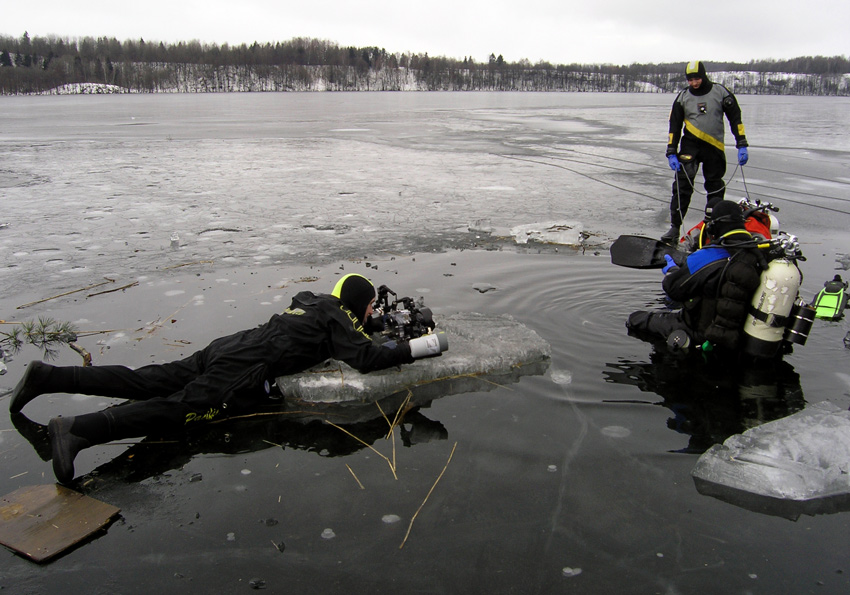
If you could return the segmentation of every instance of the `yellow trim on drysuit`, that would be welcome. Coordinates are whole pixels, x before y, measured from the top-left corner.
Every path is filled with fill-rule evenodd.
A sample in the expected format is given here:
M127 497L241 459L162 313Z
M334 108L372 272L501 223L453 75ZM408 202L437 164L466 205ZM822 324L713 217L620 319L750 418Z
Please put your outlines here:
M722 151L726 150L723 142L704 132L699 129L688 120L686 119L684 124L686 129L693 135L699 139L709 144Z

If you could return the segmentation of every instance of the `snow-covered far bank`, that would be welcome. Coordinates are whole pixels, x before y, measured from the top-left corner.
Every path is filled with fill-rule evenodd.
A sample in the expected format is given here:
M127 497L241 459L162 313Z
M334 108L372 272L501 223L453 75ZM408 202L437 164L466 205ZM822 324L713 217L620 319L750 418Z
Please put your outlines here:
M120 74L113 77L122 84L86 83L66 84L37 93L50 95L124 93L295 92L346 91L496 91L673 93L685 87L684 77L670 74L618 74L541 69L509 70L464 69L430 72L400 67L362 70L341 66L214 66L202 64L146 63L126 63L120 66ZM710 79L724 85L737 94L828 96L850 96L850 74L836 75L816 75L775 72L727 71L709 73Z
M119 94L132 92L128 89L117 85L113 85L93 83L73 83L64 85L43 93L43 95L77 95L100 94Z

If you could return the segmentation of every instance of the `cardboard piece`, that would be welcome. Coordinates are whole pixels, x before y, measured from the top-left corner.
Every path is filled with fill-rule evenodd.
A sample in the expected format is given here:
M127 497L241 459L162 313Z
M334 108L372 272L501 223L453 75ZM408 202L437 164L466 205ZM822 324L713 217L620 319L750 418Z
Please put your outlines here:
M0 499L0 543L35 562L44 563L84 540L107 525L121 510L57 484L22 487Z

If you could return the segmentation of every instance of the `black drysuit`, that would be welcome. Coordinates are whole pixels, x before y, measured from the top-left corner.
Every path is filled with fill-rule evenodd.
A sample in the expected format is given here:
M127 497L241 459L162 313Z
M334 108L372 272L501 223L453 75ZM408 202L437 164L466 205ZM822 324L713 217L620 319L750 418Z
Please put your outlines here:
M682 309L674 312L654 312L638 311L630 315L627 326L631 331L653 335L664 340L675 330L685 330L698 344L708 340L714 345L730 351L737 349L752 297L760 283L761 258L754 249L739 249L708 246L690 255L683 266L671 269L662 282L665 293L673 300L682 304Z
M64 376L68 385L61 388L54 386L52 392L73 392L132 400L103 411L109 426L107 435L97 437L96 442L146 435L154 431L172 431L192 422L215 419L227 409L228 416L249 411L267 398L267 384L279 376L298 373L329 358L341 360L363 373L412 362L409 345L402 343L393 348L373 342L353 313L336 297L304 291L296 295L287 309L259 327L216 339L205 348L182 360L164 364L148 365L135 370L117 365L56 369L60 378Z

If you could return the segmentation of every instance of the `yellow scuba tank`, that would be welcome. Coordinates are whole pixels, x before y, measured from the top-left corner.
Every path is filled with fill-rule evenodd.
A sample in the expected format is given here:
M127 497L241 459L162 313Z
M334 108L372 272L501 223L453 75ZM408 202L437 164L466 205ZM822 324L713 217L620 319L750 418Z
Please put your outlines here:
M743 329L743 351L753 356L770 358L778 353L798 292L803 277L795 262L784 258L779 258L770 262L768 268L762 272L760 285L754 295Z

